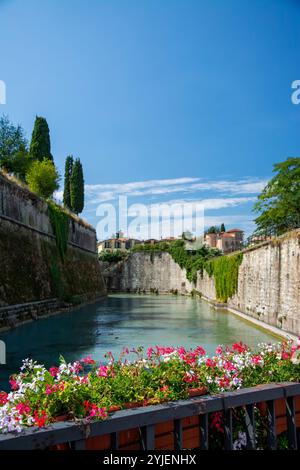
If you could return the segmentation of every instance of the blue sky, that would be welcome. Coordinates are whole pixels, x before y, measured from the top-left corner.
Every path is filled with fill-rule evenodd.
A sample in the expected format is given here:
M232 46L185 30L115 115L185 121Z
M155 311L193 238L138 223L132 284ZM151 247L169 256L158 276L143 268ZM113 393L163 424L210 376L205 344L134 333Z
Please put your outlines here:
M300 107L291 103L291 82L300 78L299 63L300 35L300 0L148 0L32 0L0 0L0 79L5 81L7 89L7 105L0 105L0 113L8 114L12 121L21 123L30 137L35 115L46 116L50 127L53 155L62 174L66 155L71 154L82 159L86 184L86 207L83 216L96 226L99 221L95 209L100 202L114 202L119 194L128 195L129 203L156 204L160 202L178 201L185 203L204 200L206 224L226 222L227 227L241 226L249 233L253 229L251 209L256 196L272 173L272 164L291 156L298 156L300 144Z

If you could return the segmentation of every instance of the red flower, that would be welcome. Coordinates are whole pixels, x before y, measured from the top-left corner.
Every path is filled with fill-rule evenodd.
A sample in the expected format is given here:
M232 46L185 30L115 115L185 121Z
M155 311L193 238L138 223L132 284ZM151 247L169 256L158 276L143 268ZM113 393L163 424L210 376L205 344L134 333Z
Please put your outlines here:
M234 343L232 346L232 350L237 352L240 353L244 352L249 348L241 342L239 343Z
M39 415L39 412L35 410L34 413L34 418L35 424L39 427L44 427L46 423L47 417L47 415L45 411L43 410L42 409Z
M290 355L289 353L284 351L283 353L282 351L281 359L285 360L290 359Z
M90 408L91 406L91 403L89 401L85 400L84 403L84 407L87 412Z
M216 412L212 414L212 418L211 427L216 429L217 432L224 433L224 431L222 419L222 413L220 412Z
M207 367L214 367L216 366L216 362L209 358L205 361L207 362L205 363Z
M0 392L0 406L4 405L6 404L8 400L7 401L8 394L5 392Z

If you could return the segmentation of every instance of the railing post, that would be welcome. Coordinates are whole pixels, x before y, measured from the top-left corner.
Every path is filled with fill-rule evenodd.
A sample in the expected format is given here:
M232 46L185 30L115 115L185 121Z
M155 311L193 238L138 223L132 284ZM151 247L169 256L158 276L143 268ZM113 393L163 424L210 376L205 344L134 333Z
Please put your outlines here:
M276 450L277 445L276 430L276 419L275 408L275 404L274 400L270 400L266 402L267 406L267 412L268 428L267 441L267 445L268 449L272 450Z
M225 450L232 450L233 446L232 437L232 409L230 408L226 408L228 409L224 409L225 421Z
M112 434L111 432L111 446L112 450L118 450L119 444L118 434L117 432L113 432Z
M182 449L183 444L182 427L181 421L179 418L178 420L174 420L174 449L177 450L177 451Z
M80 439L82 440L72 441L71 444L71 449L74 450L85 450L86 448L86 440L84 439Z
M153 425L148 425L140 428L141 440L142 446L142 450L146 451L155 449L155 426Z
M199 431L200 445L200 449L203 450L208 450L208 440L209 436L208 427L208 414L202 414L204 415L199 415Z
M285 399L286 408L287 426L287 430L289 449L293 450L297 450L297 434L296 430L295 413L295 408L294 397L289 397Z
M255 436L256 431L255 420L254 409L254 405L252 404L250 405L246 405L245 410L245 421L246 427L247 445L247 449L252 450L256 449L256 434Z

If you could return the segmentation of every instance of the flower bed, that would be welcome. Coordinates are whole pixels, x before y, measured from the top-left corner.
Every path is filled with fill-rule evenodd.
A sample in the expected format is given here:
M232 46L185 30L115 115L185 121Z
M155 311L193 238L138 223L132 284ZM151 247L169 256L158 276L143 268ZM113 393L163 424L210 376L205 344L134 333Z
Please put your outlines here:
M203 348L199 346L193 350L187 350L183 348L161 347L149 348L145 355L142 348L130 351L126 347L117 360L110 352L106 356L106 364L97 364L89 356L79 361L67 364L62 357L59 365L48 369L29 359L24 360L19 374L12 376L10 382L12 390L9 394L0 392L0 429L1 433L14 432L21 432L23 428L32 426L45 427L48 423L63 419L105 420L112 411L133 406L143 406L187 398L196 394L195 389L199 388L198 393L214 393L271 382L300 381L300 367L299 363L300 343L294 346L290 343L263 344L254 352L242 343L236 343L229 347L218 346L214 357L208 357ZM215 436L215 443L222 442L224 432L222 415L217 413L211 415L210 426ZM235 412L235 428L236 436L242 435L239 425L243 417L243 408ZM255 412L260 413L261 434L265 425L264 411L257 408ZM164 423L165 431L157 430L165 436L171 432L168 428L174 423ZM198 423L192 421L195 417L185 424L188 430L197 427ZM137 355L135 360L129 360L129 353ZM283 425L280 431L286 431ZM236 440L242 443L242 438Z

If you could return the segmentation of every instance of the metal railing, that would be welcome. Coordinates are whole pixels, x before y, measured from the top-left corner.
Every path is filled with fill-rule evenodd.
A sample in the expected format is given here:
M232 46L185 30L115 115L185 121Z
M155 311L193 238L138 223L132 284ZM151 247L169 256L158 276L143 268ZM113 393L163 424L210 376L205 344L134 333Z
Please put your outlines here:
M71 449L82 450L86 448L86 442L87 438L110 435L111 439L111 450L118 450L119 446L118 438L121 431L138 428L140 437L140 449L145 450L155 450L155 426L161 423L173 421L174 450L183 450L183 435L182 420L185 418L198 416L199 436L199 444L196 448L203 450L209 449L209 413L222 412L224 417L224 449L229 450L233 449L233 412L235 408L245 407L245 418L246 448L251 449L256 449L256 427L254 406L260 403L266 403L267 435L267 449L277 449L275 401L281 399L285 401L286 415L286 432L289 449L297 449L297 432L295 414L295 397L300 397L300 383L292 383L288 382L263 385L215 395L195 398L146 407L117 411L104 421L95 421L87 423L83 419L79 422L70 421L66 422L57 422L42 429L32 428L27 429L19 435L11 434L0 434L0 450L18 450L45 449L62 444L69 443Z

